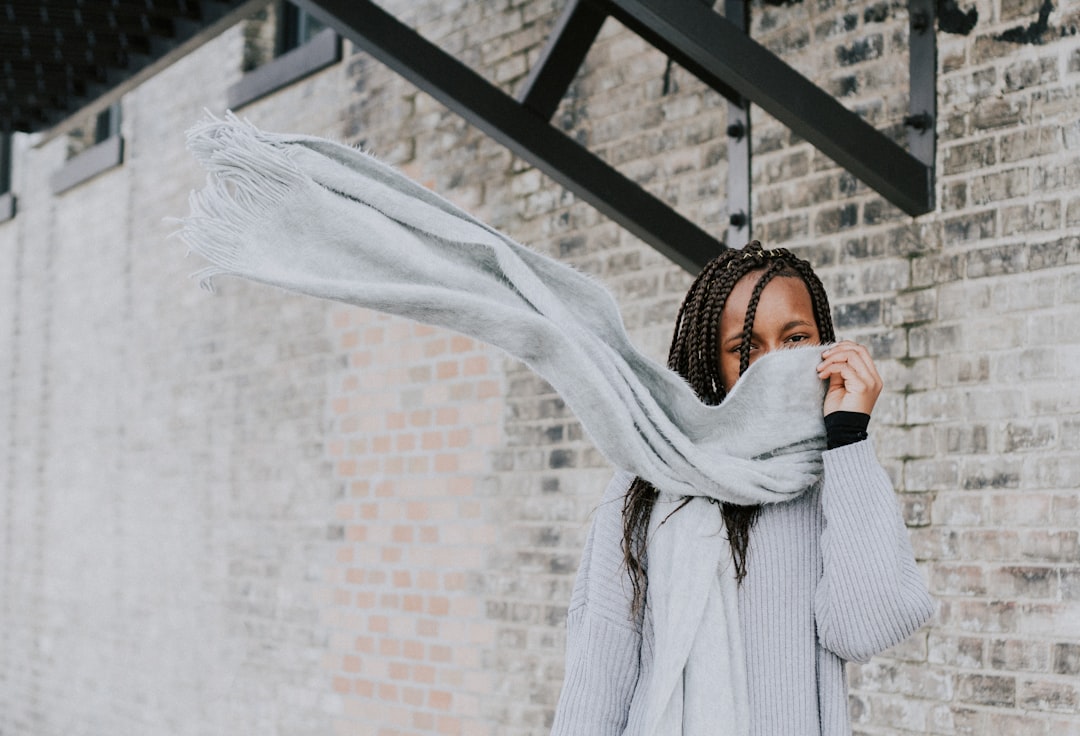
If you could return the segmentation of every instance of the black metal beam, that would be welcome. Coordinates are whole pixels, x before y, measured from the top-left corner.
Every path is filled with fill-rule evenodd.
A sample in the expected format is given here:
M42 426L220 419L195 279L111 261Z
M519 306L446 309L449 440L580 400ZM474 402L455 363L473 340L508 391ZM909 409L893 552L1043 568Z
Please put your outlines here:
M545 120L550 120L574 78L608 15L607 11L591 0L570 0L551 32L549 40L517 94L517 100Z
M740 247L752 238L751 180L751 145L750 102L744 99L734 100L729 98L727 105L727 133L728 137L727 194L729 223L726 240L731 247ZM749 26L748 0L725 0L724 16L745 33Z
M368 0L295 0L297 4L431 96L682 267L695 272L724 248L723 244L549 124L457 60Z
M934 165L936 150L936 47L935 24L936 6L935 0L909 0L909 76L910 82L909 105L909 115L905 120L908 130L908 145L912 155L930 168Z
M718 91L729 90L752 101L910 215L916 216L933 210L932 168L923 163L739 30L737 26L703 4L686 0L611 0L612 15Z

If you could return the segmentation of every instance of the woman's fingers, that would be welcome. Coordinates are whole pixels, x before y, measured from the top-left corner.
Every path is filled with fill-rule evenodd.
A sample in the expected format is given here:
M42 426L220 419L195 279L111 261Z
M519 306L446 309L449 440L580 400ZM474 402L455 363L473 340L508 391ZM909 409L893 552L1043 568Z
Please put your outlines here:
M830 380L826 398L826 413L837 411L856 411L864 413L870 413L882 388L882 380L868 351L864 346L846 340L840 342L823 352L823 358L817 369L820 378Z

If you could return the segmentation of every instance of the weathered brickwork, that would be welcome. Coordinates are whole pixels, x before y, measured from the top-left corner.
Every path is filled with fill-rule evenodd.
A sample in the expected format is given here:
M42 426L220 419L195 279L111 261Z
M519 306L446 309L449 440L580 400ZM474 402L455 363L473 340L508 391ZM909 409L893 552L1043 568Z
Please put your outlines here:
M47 176L64 160L66 142L16 140L17 217L0 225L0 734L80 734L545 735L561 683L566 606L585 533L610 469L553 390L522 365L452 332L222 279L212 298L185 277L199 266L164 239L202 175L183 149L181 132L204 108L221 112L228 88L254 60L245 39L268 31L265 22L236 27L123 98L126 162L61 196L50 195ZM1080 213L1080 5L1067 1L939 4L937 211L912 220L756 108L752 119L754 236L795 249L815 263L833 299L839 334L869 343L887 384L871 424L878 451L893 480L924 573L941 606L931 625L883 656L849 670L852 718L857 734L1080 734ZM615 293L634 341L662 361L688 275L346 42L343 61L240 111L265 128L327 135L363 146L512 236L601 280ZM553 120L560 128L703 227L722 233L727 224L725 102L616 22L608 21ZM907 97L907 9L898 1L791 0L752 5L750 34L890 136L903 142ZM392 1L382 5L509 93L525 78L563 4L555 0Z

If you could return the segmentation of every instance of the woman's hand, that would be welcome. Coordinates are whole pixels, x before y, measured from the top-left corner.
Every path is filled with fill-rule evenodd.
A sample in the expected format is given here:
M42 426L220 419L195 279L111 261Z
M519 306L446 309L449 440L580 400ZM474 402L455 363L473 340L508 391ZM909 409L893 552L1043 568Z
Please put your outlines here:
M848 411L870 414L883 387L882 380L867 349L863 346L848 340L842 340L823 352L822 361L817 368L819 378L829 381L824 402L824 416L839 411Z

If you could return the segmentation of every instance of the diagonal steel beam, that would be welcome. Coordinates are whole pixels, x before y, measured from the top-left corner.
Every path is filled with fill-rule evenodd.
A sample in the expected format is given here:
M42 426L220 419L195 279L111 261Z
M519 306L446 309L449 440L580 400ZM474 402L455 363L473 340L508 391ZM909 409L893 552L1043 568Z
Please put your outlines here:
M548 42L517 94L517 100L545 120L550 120L585 58L588 51L607 17L607 11L592 0L570 0L551 32Z
M464 65L368 0L295 0L297 4L507 148L688 271L695 272L725 248L723 244L678 213Z
M735 25L705 5L687 0L609 0L612 15L721 93L727 88L756 104L913 217L933 210L933 168L916 158L749 37Z

